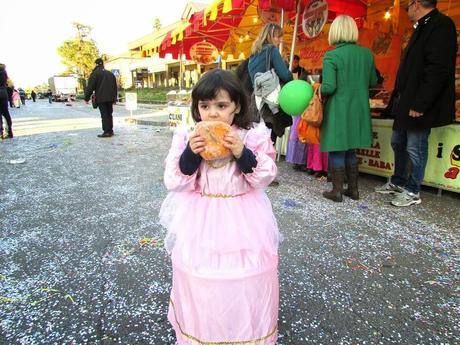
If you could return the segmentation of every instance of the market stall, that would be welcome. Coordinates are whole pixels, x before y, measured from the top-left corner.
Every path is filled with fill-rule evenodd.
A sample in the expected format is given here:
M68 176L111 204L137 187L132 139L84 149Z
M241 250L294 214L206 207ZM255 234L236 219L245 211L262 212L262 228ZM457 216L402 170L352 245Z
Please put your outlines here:
M455 124L433 129L429 138L429 145L428 150L429 154L423 184L434 187L455 192L460 193L460 125ZM357 151L360 167L360 171L371 174L388 177L392 175L394 166L394 157L390 142L391 138L393 121L388 119L373 119L373 144L371 148L359 149Z
M359 43L370 48L373 52L377 67L384 80L382 84L370 92L371 98L370 103L373 119L374 144L372 148L360 149L358 153L360 160L360 171L381 176L392 176L394 162L393 151L390 144L392 129L392 120L382 118L382 110L386 108L394 83L400 59L400 54L409 41L413 29L405 11L399 11L407 5L407 1L392 0L390 1L368 1L368 7L365 17L354 17L360 29ZM457 106L456 121L453 125L433 129L429 142L429 156L423 184L450 191L460 192L460 49L457 56L456 84L457 96ZM321 33L311 38L305 31L301 32L297 38L296 51L301 59L301 65L313 74L320 74L323 56L330 48L327 41L328 23L325 23ZM460 2L446 1L439 0L437 9L451 16L456 24L460 35ZM288 129L285 136L277 142L277 151L282 154L286 153L288 133ZM325 0L313 0L312 2L325 3ZM317 17L321 19L321 14L317 13ZM304 20L306 16L304 11Z
M407 44L413 29L405 11L401 10L408 4L408 0L299 0L217 0L203 11L193 15L189 24L179 28L166 38L162 45L164 52L182 53L202 64L212 61L217 62L224 68L233 61L237 62L249 56L252 43L263 25L268 22L283 23L285 32L284 43L281 50L287 61L294 53L300 56L300 65L313 74L321 74L322 59L326 51L330 49L327 39L330 22L339 14L350 14L356 21L360 30L359 44L369 47L373 51L377 67L383 78L383 83L370 92L371 96L370 103L373 117L374 133L378 138L378 144L370 150L360 150L361 164L360 171L383 176L390 176L392 169L393 159L390 145L391 129L391 120L382 118L382 110L386 107L394 82L402 50ZM424 183L444 189L460 192L460 177L458 173L460 142L460 52L457 58L457 124L433 130L430 140L430 154ZM460 1L438 0L438 10L448 14L460 28ZM211 57L194 56L192 45L206 44L206 49L198 49ZM279 154L285 154L288 134L276 143ZM366 156L366 154L377 154L381 159ZM436 156L442 146L442 158ZM188 118L184 112L183 119Z

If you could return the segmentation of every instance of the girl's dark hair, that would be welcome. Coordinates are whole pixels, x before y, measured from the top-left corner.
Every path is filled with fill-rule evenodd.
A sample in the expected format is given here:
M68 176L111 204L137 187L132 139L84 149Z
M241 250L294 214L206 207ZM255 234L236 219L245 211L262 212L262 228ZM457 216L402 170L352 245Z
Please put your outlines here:
M193 88L191 96L192 96L192 103L191 110L193 119L197 122L201 121L198 106L198 101L205 101L214 99L220 90L224 90L229 93L230 98L235 104L240 106L240 111L234 117L233 124L241 128L247 129L251 127L251 119L248 112L247 96L240 81L234 72L220 69L214 69L205 73Z

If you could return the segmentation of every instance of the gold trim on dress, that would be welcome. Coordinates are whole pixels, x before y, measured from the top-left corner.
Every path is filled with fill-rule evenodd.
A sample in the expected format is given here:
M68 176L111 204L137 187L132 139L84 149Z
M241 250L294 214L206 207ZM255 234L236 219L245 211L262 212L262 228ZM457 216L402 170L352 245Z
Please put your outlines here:
M241 196L247 193L235 194L236 195L219 194L210 194L201 192L200 194L202 197L217 198L232 198Z
M175 306L172 300L170 298L170 302L173 308L174 316L176 322L182 335L187 338L195 342L200 345L234 345L255 344L265 340L269 338L274 335L277 330L277 325L275 325L275 328L267 335L253 340L241 341L233 341L227 342L229 341L217 342L207 342L200 340L197 338L184 332L180 324L177 319L176 313Z

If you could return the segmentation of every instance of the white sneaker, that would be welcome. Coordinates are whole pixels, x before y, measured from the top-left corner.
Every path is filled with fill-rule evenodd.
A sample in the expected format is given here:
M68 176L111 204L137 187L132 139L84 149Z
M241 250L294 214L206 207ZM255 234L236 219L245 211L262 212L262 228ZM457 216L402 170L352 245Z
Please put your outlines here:
M390 182L388 182L382 186L376 187L374 189L375 192L382 194L398 194L403 192L404 190L403 188L392 183Z
M415 204L419 204L421 203L420 194L418 193L416 194L405 190L401 193L398 193L391 202L392 205L399 207L404 207L409 206Z

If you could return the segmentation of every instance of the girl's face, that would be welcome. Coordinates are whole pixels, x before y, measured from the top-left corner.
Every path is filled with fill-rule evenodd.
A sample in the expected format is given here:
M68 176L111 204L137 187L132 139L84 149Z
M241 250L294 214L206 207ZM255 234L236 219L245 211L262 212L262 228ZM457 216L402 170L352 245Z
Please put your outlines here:
M234 117L240 110L240 106L236 104L231 99L227 91L220 89L215 98L211 100L198 101L198 110L202 121L221 121L226 123L232 125Z

